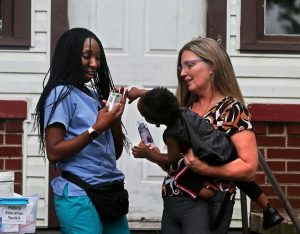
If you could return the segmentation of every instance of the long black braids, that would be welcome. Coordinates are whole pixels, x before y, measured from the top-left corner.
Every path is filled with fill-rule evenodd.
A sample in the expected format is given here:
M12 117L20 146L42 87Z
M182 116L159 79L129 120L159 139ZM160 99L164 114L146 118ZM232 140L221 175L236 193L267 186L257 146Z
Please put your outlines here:
M33 130L38 129L39 137L39 152L44 155L45 153L45 134L44 130L45 122L44 124L45 111L44 113L46 99L52 90L59 85L64 85L64 87L60 93L55 93L55 100L48 120L49 122L57 106L72 90L75 87L82 83L83 71L81 59L84 42L87 37L92 38L96 40L99 46L101 52L100 55L100 63L101 65L94 78L94 88L100 99L107 99L110 91L115 89L107 63L104 51L102 44L96 35L92 32L83 28L74 28L65 32L58 41L52 58L50 68L45 77L43 83L43 91L40 97L35 110L35 118ZM123 145L128 145L126 140Z

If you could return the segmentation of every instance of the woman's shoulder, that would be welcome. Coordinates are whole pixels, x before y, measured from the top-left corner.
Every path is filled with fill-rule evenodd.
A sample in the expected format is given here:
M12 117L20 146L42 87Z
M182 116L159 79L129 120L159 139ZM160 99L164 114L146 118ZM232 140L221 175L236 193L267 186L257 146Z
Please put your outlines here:
M50 92L50 94L54 93L58 93L58 94L66 92L69 90L75 89L74 88L74 86L70 85L58 85L54 87L53 87Z
M218 103L215 107L206 117L209 121L214 127L226 132L230 135L232 135L237 132L246 129L253 129L251 121L251 116L246 106L235 98L228 96Z
M59 85L51 89L47 98L48 102L56 101L62 98L64 99L69 96L69 97L72 95L68 95L72 93L72 90L74 90L74 86L70 85Z
M245 113L245 114L250 116L250 114L246 106L241 102L235 98L230 96L226 96L217 106L218 112L221 113L225 113L223 112L230 113L230 112L237 113Z

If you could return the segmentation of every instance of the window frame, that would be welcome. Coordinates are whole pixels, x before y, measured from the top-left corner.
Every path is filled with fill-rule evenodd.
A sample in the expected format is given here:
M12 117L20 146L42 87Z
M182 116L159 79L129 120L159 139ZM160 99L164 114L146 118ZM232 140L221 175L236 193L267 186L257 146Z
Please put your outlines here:
M265 12L264 8L265 0L241 0L241 15L240 38L240 48L241 52L269 53L279 53L300 54L300 36L268 35L264 35L264 16Z
M5 48L28 49L31 45L31 0L3 0L3 20L2 29L0 32L0 48Z
M227 14L227 0L208 0L207 3L207 8L206 29L206 37L212 38L216 40L226 49L226 45L227 25L227 20L226 22Z

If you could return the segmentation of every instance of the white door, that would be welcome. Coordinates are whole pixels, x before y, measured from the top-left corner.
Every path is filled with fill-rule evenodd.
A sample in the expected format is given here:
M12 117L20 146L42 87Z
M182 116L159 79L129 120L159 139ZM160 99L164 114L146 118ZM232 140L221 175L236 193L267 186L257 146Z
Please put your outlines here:
M70 28L77 27L85 27L95 32L102 42L104 46L112 76L116 86L136 86L150 88L157 86L166 86L174 91L177 83L176 76L176 64L178 51L186 41L197 35L205 36L206 0L84 0L70 0L69 5L69 18ZM141 159L135 159L125 151L118 163L119 167L126 174L126 186L130 195L130 211L128 217L130 221L159 221L162 213L161 183L165 174L157 165ZM136 122L141 118L136 109L136 102L127 106L123 118L123 122L128 132L128 137L134 145L140 141ZM162 130L148 125L155 141L160 149L164 151L164 145L162 141Z

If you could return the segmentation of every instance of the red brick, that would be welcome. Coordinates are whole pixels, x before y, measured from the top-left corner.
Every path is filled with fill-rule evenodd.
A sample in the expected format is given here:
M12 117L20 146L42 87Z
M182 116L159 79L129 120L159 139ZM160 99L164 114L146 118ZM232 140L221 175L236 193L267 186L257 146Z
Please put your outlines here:
M22 121L18 120L11 120L6 122L6 132L9 133L23 133L23 130Z
M21 157L22 155L22 148L20 147L9 147L3 146L1 147L0 145L0 157Z
M257 184L265 184L266 182L266 178L264 174L262 173L260 174L256 174L255 181Z
M300 170L300 161L288 161L287 164L287 171L291 172L294 171L299 172Z
M300 185L296 186L296 185L292 186L287 186L287 191L286 195L289 196L298 196L299 198L300 194Z
M27 113L27 105L26 101L16 100L0 100L0 118L5 119L26 119Z
M4 141L4 135L2 134L0 134L0 145L3 145Z
M266 123L262 122L255 122L253 123L256 135L261 135L266 134L267 130L267 126Z
M251 114L254 121L260 121L279 122L300 122L300 105L296 104L268 104L256 103L252 103L247 106ZM285 114L287 113L293 113L291 114Z
M297 135L295 134L300 135L300 123L288 123L287 126L287 134L295 135Z
M4 121L0 119L0 131L4 131Z
M268 128L268 133L271 134L283 134L284 132L284 127L282 123L269 123Z
M283 184L291 184L291 183L295 184L300 183L300 173L298 174L292 174L274 173L274 175L276 178L278 182L278 183Z
M260 173L258 174L263 173L262 169L259 164L257 168L257 173Z
M294 146L298 147L296 146L300 147L300 136L288 136L287 143L288 146Z
M281 137L277 136L279 137L271 136L263 136L257 135L259 136L256 136L257 141L257 145L260 146L285 146L285 137Z
M278 158L285 159L300 159L300 148L298 149L290 149L282 148L280 149L267 149L267 154L269 159L271 158L275 158L280 159Z
M21 145L22 143L22 135L20 134L6 134L5 137L5 144Z
M300 207L300 199L294 198L289 198L289 200L291 204L291 206L295 209L299 209Z
M261 185L261 187L267 197L270 196L276 196L276 194L272 186L271 185L271 184L267 186L265 185L266 186Z
M269 161L271 160L267 161L268 166L269 166L272 171L286 171L286 168L285 161Z
M0 170L4 170L4 160L0 159Z
M5 170L21 170L22 168L22 160L20 159L8 159L6 160L5 161Z

